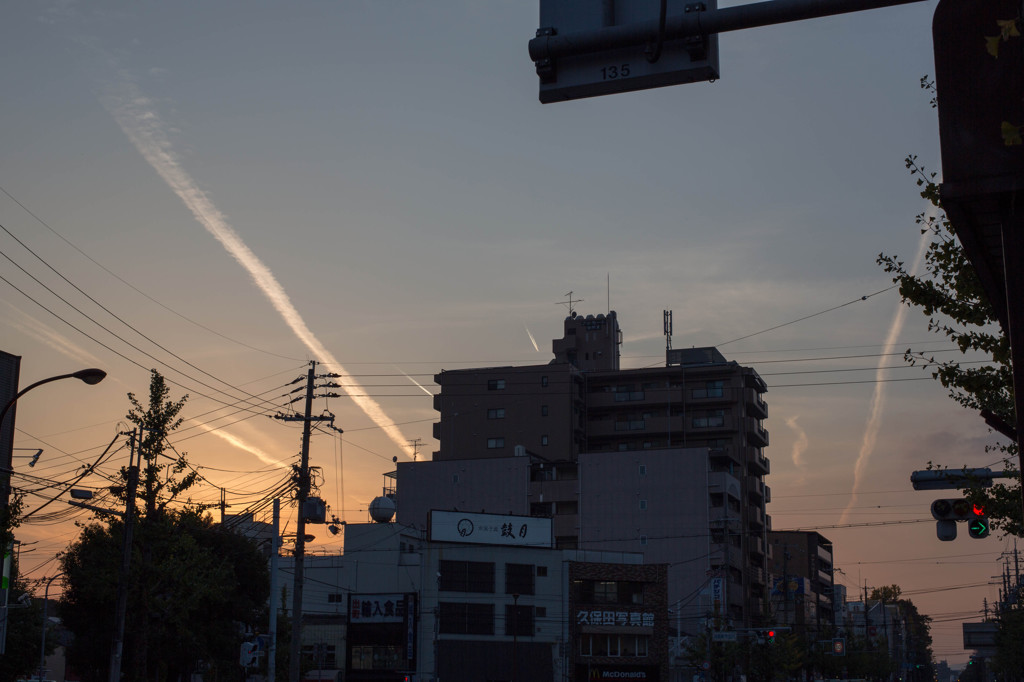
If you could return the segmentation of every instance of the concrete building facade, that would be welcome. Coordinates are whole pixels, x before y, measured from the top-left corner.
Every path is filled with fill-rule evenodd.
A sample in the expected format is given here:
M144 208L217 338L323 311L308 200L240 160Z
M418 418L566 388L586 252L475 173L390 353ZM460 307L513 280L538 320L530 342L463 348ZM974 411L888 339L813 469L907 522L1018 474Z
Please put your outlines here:
M549 546L513 544L485 540L471 542L434 540L438 532L393 523L346 525L344 555L305 557L303 650L308 664L318 666L325 678L369 682L452 680L483 682L501 680L562 681L606 679L668 680L668 613L665 565L643 564L640 553L558 550ZM519 530L529 517L492 514L464 514L480 528L486 522ZM279 577L287 583L295 560L283 558Z
M729 361L714 348L668 350L664 367L620 369L621 332L615 311L604 315L566 317L563 338L552 341L553 360L547 365L461 369L434 375L440 390L433 403L440 416L433 429L439 444L432 461L398 465L398 522L420 526L428 508L511 511L552 519L556 548L617 549L643 552L645 560L670 563L669 601L676 608L700 603L698 598L684 604L683 598L695 592L706 598L718 579L722 599L717 605L733 624L750 626L761 618L767 607L767 535L771 522L765 511L771 495L764 479L771 469L764 451L770 440L762 421L769 415L762 396L768 388L754 370ZM694 633L704 625L697 618L683 628Z
M823 635L834 631L836 622L833 545L830 540L817 532L793 531L772 531L767 534L771 549L770 572L772 577L771 606L777 623L792 626L797 633Z

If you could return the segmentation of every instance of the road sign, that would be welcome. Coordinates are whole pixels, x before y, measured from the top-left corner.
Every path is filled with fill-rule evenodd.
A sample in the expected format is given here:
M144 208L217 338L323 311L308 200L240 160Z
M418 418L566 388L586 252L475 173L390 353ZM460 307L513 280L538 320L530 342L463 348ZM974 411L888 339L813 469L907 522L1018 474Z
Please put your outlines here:
M845 655L845 645L846 643L845 638L834 638L832 641L832 655L843 656Z
M540 81L539 90L540 102L547 103L715 79L719 78L718 37L695 30L692 37L668 36L666 30L670 17L692 16L695 29L699 24L696 14L717 9L715 0L637 0L615 3L572 0L543 0L540 4L540 27L530 47ZM632 44L616 46L606 36L610 33L631 33L637 26L649 23L653 29ZM575 54L562 54L553 43L564 41L578 47L587 43L589 39L597 42L593 50Z
M734 642L738 641L738 635L736 631L714 631L712 634L712 642Z

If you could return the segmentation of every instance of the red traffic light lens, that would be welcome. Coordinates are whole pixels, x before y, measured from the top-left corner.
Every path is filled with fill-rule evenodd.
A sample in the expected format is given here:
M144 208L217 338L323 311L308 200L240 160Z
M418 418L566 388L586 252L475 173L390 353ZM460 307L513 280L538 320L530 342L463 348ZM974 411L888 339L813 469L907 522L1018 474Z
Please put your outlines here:
M973 504L973 511L974 515L979 516L984 516L985 512L984 511L984 505Z
M958 518L965 519L968 515L970 508L969 503L965 500L956 500L953 504L953 512Z

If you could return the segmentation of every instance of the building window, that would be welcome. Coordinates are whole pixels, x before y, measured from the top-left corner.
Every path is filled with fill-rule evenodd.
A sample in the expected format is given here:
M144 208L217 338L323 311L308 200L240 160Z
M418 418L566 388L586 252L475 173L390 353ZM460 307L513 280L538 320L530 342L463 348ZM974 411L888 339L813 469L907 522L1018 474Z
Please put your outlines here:
M648 543L648 536L644 535L640 535L640 544L643 545L647 545Z
M406 663L406 654L405 647L400 645L367 645L357 646L353 645L352 650L352 668L360 670L392 670L401 669ZM304 652L309 654L312 659L316 654L313 648L304 646ZM332 645L329 649L333 649Z
M536 618L542 618L546 617L546 607L542 607L538 606L539 607L535 607L535 614Z
M327 596L328 603L343 603L345 594L341 593L329 593Z
M692 426L695 428L712 428L725 426L725 411L721 409L717 410L709 410L701 412L692 418Z
M548 569L547 566L536 566L536 575L539 577L547 577L548 573Z
M648 657L650 635L584 633L580 638L580 655L588 657L596 656L619 657Z
M505 418L505 408L494 408L492 409L488 409L487 414L487 419L501 419Z
M452 483L457 484L461 482L460 476L458 473L454 473L452 477Z
M696 388L691 391L691 395L694 399L715 398L721 398L724 394L724 383L722 380L704 381L704 388Z
M647 472L647 468L645 464L640 464L639 466L639 470L638 472L640 476L646 476ZM649 443L645 443L645 446L649 446Z
M611 604L618 603L618 583L615 581L597 581L594 585L594 602L599 603L609 603Z
M541 386L546 388L549 384L549 377L545 375L541 377Z
M521 564L505 563L505 594L510 594L531 595L535 594L534 581L534 565L530 564Z
M535 502L531 503L530 514L533 517L551 517L553 514L553 503L549 502L541 502L539 503Z
M563 515L578 514L578 501L574 500L570 501L560 501L555 503L556 515Z
M542 446L546 446L549 444L549 440L548 435L542 435L541 438L541 444Z
M489 438L487 441L487 449L499 449L505 447L505 439L502 437L497 437L495 438Z
M438 632L449 634L494 635L494 604L484 604L448 602L440 602Z
M495 579L495 564L491 562L482 562L442 560L439 563L439 591L446 591L482 593L494 593Z
M549 409L548 405L541 405L541 416L545 417L549 415Z
M600 604L642 605L644 601L644 583L633 581L618 581L576 580L571 587L574 599L576 603Z
M514 635L519 636L534 636L534 614L532 606L522 605L507 604L505 608L505 635L510 636Z
M506 380L502 379L491 379L493 380L488 380L487 385L488 390L504 390L506 387Z
M639 501L639 510L644 511L646 511L648 506L647 504L647 500L643 499L642 499L640 500Z

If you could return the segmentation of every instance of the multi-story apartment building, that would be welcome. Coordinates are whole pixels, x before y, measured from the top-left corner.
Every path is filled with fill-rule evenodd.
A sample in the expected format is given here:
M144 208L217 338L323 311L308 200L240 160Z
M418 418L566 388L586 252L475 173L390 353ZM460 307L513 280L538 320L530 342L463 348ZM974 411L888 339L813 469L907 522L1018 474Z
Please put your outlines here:
M441 372L434 377L441 390L433 402L441 417L433 429L440 444L431 461L398 465L398 522L421 526L429 508L453 508L530 514L552 518L556 547L642 551L646 562L669 563L669 601L679 610L692 592L714 593L713 603L733 624L750 626L765 612L768 515L764 512L771 493L764 480L771 469L763 451L770 441L763 423L769 413L762 397L768 387L753 369L729 361L714 348L668 349L664 366L635 369L620 368L621 333L615 311L606 315L566 317L563 337L553 341L554 360L545 365L476 368ZM694 632L701 624L691 621L682 628Z
M834 631L836 622L835 613L836 609L834 577L833 548L832 542L817 532L791 531L772 531L767 535L771 550L770 573L772 578L771 605L777 623L793 626L796 632L803 634L823 635Z

